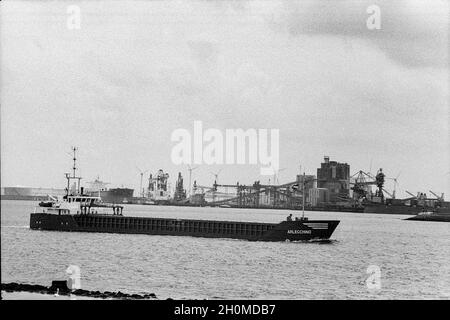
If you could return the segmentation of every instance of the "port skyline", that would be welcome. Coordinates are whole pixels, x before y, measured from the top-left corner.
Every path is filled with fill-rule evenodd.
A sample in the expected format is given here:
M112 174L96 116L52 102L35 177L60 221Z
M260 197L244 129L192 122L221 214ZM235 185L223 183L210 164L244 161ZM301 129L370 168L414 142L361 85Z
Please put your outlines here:
M56 1L6 0L1 2L0 91L1 270L2 299L65 299L139 300L163 307L170 319L180 313L174 306L191 304L190 314L205 317L282 316L299 313L305 300L448 300L450 296L449 250L450 194L450 153L449 0L402 0L298 0ZM268 313L267 305L273 305L273 314ZM198 312L200 306L215 305ZM155 314L152 306L145 314Z
M352 166L350 162L337 159L324 155L315 168L310 169L299 164L295 173L295 168L281 167L275 175L260 175L258 167L253 169L257 174L253 180L242 180L237 177L227 175L227 168L231 165L206 165L208 164L195 165L195 169L192 177L192 185L188 186L189 170L190 165L178 165L174 167L180 171L170 172L162 168L145 170L143 182L143 188L147 190L149 175L155 175L160 169L169 174L169 192L173 194L178 173L181 173L185 181L184 185L187 192L194 183L201 186L213 186L216 178L219 177L218 184L233 185L237 184L250 186L257 181L264 185L280 185L296 181L298 175L304 174L317 177L317 169L320 168L320 162L323 162L324 157L330 158L330 161L336 161L339 163L345 163L350 165L350 176L354 176L361 170L374 176L381 167L386 174L386 179L385 188L390 192L395 191L397 198L403 198L411 196L405 191L410 191L415 194L422 192L428 194L430 189L440 194L444 192L432 187L419 189L404 187L404 183L401 182L403 172L399 170L396 175L392 175L382 167L374 166L374 161L371 159L367 168L357 169ZM140 195L140 185L137 181L140 175L139 172L133 172L129 175L134 175L135 182L128 185L124 184L118 184L98 174L94 176L84 176L81 186L88 187L89 183L97 179L108 184L108 188L130 188L134 189L134 197L138 198ZM51 189L60 190L64 189L64 184L50 186L45 184L33 185L6 185L2 184L2 188L7 187L15 187L41 189ZM84 169L77 167L77 174L81 173ZM61 173L61 183L65 180L64 175ZM69 164L65 167L72 169ZM72 160L68 156L67 161ZM68 168L65 172L71 172ZM400 183L403 188L399 188Z
M136 4L143 19L134 19L136 11L120 2L113 2L92 20L84 20L79 29L69 30L66 25L67 11L65 4L40 3L41 13L31 13L23 2L11 2L3 7L5 23L9 26L3 33L5 45L2 49L2 124L1 129L2 185L60 186L67 168L66 154L72 145L80 146L80 174L85 178L100 176L116 185L139 187L140 177L134 166L155 171L161 168L175 176L180 171L186 176L185 167L173 165L170 160L172 132L179 128L191 129L194 121L201 120L207 128L226 129L272 128L280 130L280 169L280 181L295 176L301 163L308 173L313 173L324 155L351 165L351 171L364 170L381 167L393 177L402 172L399 183L410 190L438 190L450 195L449 169L448 57L448 28L447 5L442 3L431 6L419 4L410 9L387 1L382 2L383 15L389 23L374 31L366 27L370 2L315 5L303 10L300 2L289 7L272 2L268 7L257 1L242 6L194 3L180 7L170 3L163 9L153 2ZM257 171L257 167L243 166L211 166L196 170L195 175L202 184L212 180L211 173L223 169L221 175L226 182L265 180ZM96 12L96 4L82 8L82 13ZM342 12L345 24L336 23L335 12ZM53 13L58 20L57 25L46 18ZM215 19L224 9L227 13L222 20ZM24 86L20 79L25 79L34 85ZM408 19L412 9L415 19ZM411 40L412 29L417 37Z

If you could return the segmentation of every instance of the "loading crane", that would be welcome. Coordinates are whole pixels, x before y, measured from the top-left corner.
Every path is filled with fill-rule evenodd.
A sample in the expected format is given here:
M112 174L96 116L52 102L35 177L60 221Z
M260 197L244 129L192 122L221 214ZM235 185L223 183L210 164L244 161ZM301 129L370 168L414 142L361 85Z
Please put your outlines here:
M407 190L404 191L409 194L409 196L410 194L412 198L415 199L418 197Z
M400 171L397 176L395 178L387 177L386 178L386 179L393 180L394 184L392 195L392 198L395 199L397 186L398 186L398 179L401 173Z
M211 192L213 196L213 201L208 203L209 205L214 206L229 204L233 204L242 207L254 207L267 206L267 204L261 204L261 198L263 195L270 197L270 207L285 207L289 208L294 207L303 201L303 192L299 186L299 181L295 181L279 185L265 184L261 184L260 181L256 181L251 185L243 185L238 182L235 184L219 184L215 180L212 187L207 187L197 186L197 188L204 188L207 192ZM232 196L226 199L215 200L217 195L230 195L227 193L221 193L217 191L217 187L224 188L232 188L236 191ZM304 183L313 182L316 178L305 179Z
M430 193L434 195L437 199L438 200L440 201L444 201L444 193L441 193L441 196L439 196L435 193L433 191L429 190Z
M361 170L351 176L350 178L354 178L356 175L355 182L350 182L350 185L354 185L350 188L354 192L356 200L363 199L367 198L371 193L370 186L372 185L376 185L376 180L374 176L369 173L365 172Z

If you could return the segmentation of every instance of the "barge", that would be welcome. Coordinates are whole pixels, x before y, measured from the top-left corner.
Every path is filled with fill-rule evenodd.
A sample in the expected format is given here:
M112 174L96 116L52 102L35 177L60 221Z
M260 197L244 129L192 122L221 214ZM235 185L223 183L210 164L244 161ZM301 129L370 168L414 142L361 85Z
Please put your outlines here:
M64 231L71 232L92 232L138 234L184 236L215 238L224 238L243 239L253 241L283 241L328 240L340 222L336 220L309 220L303 216L292 220L292 213L286 221L278 223L266 223L250 222L203 220L179 219L144 217L129 217L123 216L123 206L113 204L103 203L101 198L86 194L80 184L81 177L76 176L75 152L77 148L73 148L74 156L73 175L66 174L67 183L66 194L61 198L54 198L50 201L40 205L39 212L30 213L30 229L35 230ZM70 192L71 181L75 181Z
M70 231L75 232L93 232L162 235L203 237L212 238L224 238L243 239L253 241L285 241L328 240L338 225L340 221L330 220L309 220L305 218L291 221L284 221L277 224L268 223L226 221L178 219L141 217L128 217L118 214L97 214L93 213L67 214L43 213L31 213L30 218L30 228L36 230Z

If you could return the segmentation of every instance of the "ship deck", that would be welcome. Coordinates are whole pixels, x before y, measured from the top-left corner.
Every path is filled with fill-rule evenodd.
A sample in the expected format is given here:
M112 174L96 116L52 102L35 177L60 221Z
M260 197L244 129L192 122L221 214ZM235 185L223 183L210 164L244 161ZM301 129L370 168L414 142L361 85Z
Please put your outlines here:
M307 220L283 221L279 223L270 223L235 221L201 220L143 217L130 217L118 215L94 214L63 214L59 215L44 213L32 213L30 217L30 228L42 230L67 231L138 234L184 236L215 238L224 238L243 239L253 241L282 241L287 240L296 241L316 239L329 239L340 221L328 220Z

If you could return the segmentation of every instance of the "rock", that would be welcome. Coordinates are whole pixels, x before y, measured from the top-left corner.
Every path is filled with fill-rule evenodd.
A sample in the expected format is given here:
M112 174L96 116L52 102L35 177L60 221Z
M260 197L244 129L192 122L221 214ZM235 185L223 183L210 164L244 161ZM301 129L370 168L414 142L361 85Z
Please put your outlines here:
M72 294L77 295L84 296L88 296L90 292L86 290L80 289L76 289L78 290L74 290L72 293Z
M70 290L67 285L67 281L63 281L55 280L50 287L46 287L41 285L32 284L6 283L7 284L1 283L1 290L8 292L23 291L34 292L44 294L54 294L57 292L62 295L67 295L69 294L81 296L88 296L106 299L106 298L127 299L156 299L157 297L154 293L144 294L127 294L120 291L116 292L104 291L106 292L94 291L90 291L82 289ZM166 300L174 300L169 298Z
M51 286L48 290L52 293L58 292L56 291L59 290L59 294L68 294L70 291L67 285L67 281L63 281L55 280L56 281L52 281L52 285Z

